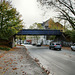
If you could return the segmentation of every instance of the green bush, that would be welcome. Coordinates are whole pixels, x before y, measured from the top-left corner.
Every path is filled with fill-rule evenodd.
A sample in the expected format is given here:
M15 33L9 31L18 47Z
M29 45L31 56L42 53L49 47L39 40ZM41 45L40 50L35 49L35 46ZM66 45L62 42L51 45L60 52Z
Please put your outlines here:
M66 37L69 38L70 41L75 42L75 30L67 30L66 32L65 30Z
M5 50L8 51L12 48L0 47L0 48L1 50Z

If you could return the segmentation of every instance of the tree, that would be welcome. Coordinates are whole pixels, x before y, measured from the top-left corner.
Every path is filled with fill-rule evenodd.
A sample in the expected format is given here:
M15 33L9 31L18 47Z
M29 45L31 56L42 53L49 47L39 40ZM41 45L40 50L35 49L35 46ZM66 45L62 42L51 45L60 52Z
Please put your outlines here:
M70 31L72 30L68 30L64 32L65 35L68 41L70 41L75 42L75 30Z
M19 12L17 12L15 8L12 7L11 2L5 0L1 0L0 3L0 39L4 39L9 40L9 38L15 34L20 30L22 29L23 25L22 24L22 20L20 19L21 15L20 16Z
M54 22L54 20L50 18L48 21L49 26L48 27L48 28L53 29L59 30L63 30L63 28L64 26L58 22Z
M30 29L43 29L43 26L39 23L35 23L28 28ZM35 38L37 39L37 43L38 41L38 40L40 37L36 35L37 36L32 37ZM32 38L31 36L30 38Z
M67 20L71 25L74 30L75 30L75 1L73 0L36 0L41 3L42 6L45 6L43 5L47 6L47 9L49 5L50 7L54 8L53 7L57 9L55 10L59 12L59 15L56 17L64 20Z
M35 23L28 28L30 29L43 29L43 26L39 23Z

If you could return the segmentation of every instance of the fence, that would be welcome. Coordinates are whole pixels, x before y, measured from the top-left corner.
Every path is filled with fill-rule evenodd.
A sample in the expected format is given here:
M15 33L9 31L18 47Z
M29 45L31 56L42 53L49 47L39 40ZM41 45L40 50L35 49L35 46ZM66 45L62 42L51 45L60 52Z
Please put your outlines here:
M63 41L62 44L62 46L67 47L71 47L69 46L73 45L73 42L69 42Z

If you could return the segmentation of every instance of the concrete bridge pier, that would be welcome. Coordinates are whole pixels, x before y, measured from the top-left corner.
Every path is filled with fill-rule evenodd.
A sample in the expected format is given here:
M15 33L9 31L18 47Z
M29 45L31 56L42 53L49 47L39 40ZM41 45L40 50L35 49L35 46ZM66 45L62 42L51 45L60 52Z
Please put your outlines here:
M15 47L15 36L13 36L12 41L12 48Z

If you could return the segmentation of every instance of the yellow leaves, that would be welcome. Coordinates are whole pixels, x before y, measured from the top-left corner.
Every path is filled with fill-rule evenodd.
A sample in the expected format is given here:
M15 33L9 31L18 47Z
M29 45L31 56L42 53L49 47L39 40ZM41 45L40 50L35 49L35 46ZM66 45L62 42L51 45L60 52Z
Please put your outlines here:
M2 75L6 72L2 72L3 74Z
M48 22L48 26L50 29L54 29L63 30L63 24L62 26L59 22L55 22L51 19L49 19Z

